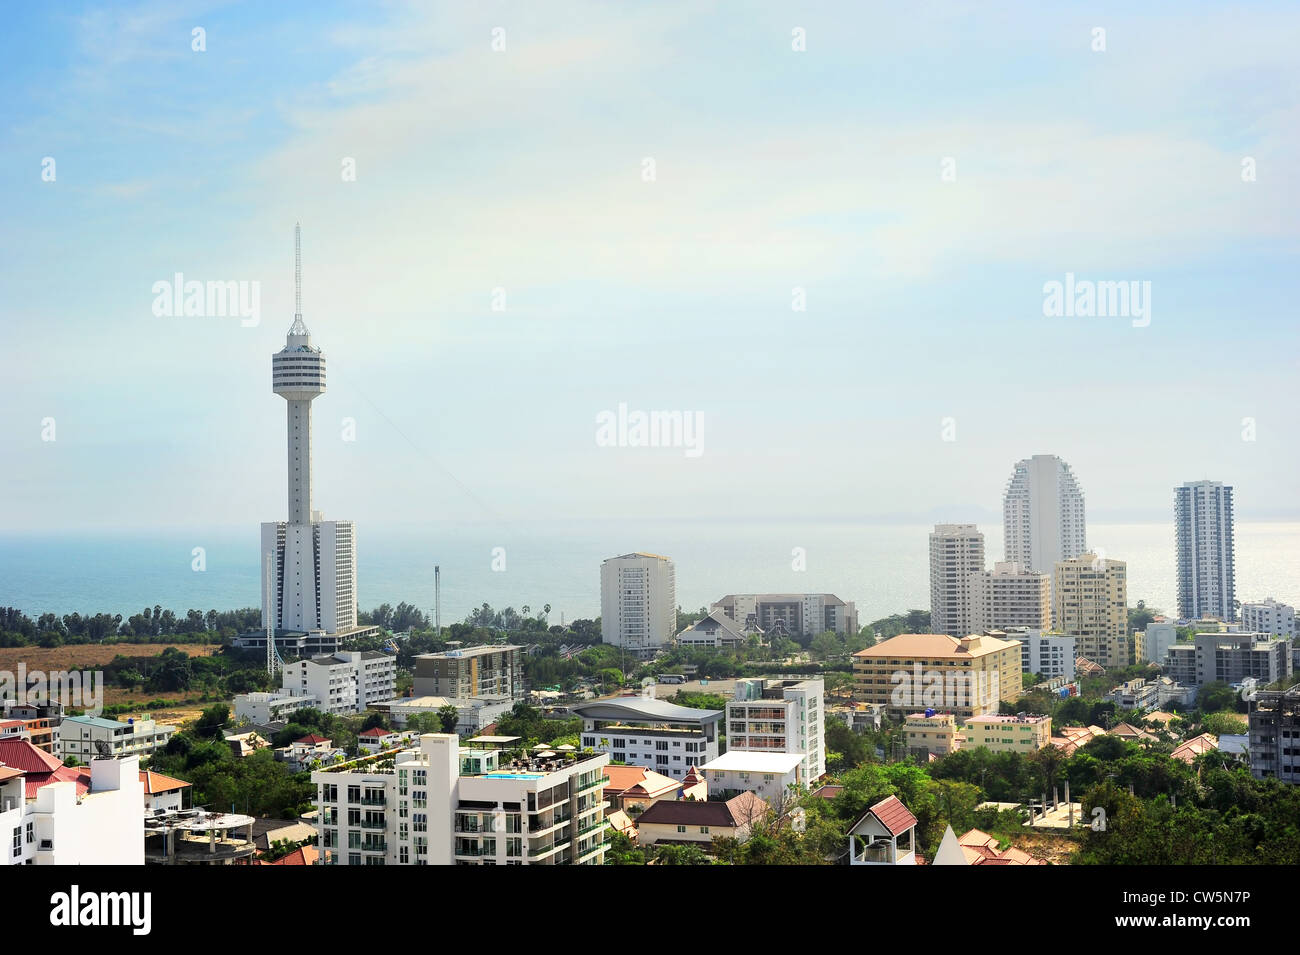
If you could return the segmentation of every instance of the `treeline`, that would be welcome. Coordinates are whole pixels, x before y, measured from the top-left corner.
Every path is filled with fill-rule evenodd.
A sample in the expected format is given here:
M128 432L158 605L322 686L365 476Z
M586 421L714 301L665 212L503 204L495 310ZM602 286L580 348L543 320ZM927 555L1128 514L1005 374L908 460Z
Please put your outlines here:
M50 648L65 645L124 642L143 643L174 641L178 637L190 638L186 642L214 643L223 642L242 632L257 629L261 623L261 609L249 608L227 611L189 609L183 616L156 605L124 619L121 614L96 613L92 615L42 613L34 619L22 611L12 607L0 607L0 647L39 646Z

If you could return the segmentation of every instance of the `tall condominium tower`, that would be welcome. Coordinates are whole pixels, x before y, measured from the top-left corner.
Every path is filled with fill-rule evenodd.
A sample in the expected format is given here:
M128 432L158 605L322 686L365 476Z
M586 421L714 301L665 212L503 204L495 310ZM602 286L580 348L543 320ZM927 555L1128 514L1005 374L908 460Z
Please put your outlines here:
M984 571L984 537L974 524L937 524L929 538L931 609L931 629L933 633L960 638L977 632L976 608L972 591L972 578Z
M300 228L295 226L295 315L283 349L272 356L273 391L287 402L287 459L288 521L261 524L263 564L263 620L272 620L276 630L335 633L357 628L355 535L352 521L323 521L321 513L312 509L312 401L326 391L325 359L320 349L314 346L302 316Z
M1031 572L1052 574L1057 562L1074 558L1086 551L1086 536L1084 496L1068 464L1053 455L1036 455L1017 463L1004 496L1004 533L1005 561L1015 562Z
M1014 562L996 562L993 570L972 574L970 588L973 605L973 632L978 633L990 629L1004 630L1008 628L1023 627L1040 631L1051 630L1051 575L1027 571Z
M1233 488L1209 480L1187 483L1176 489L1175 509L1177 550L1179 615L1186 619L1214 617L1224 621L1236 620L1234 549Z
M601 616L602 638L604 642L640 654L648 654L670 642L676 631L675 567L669 558L649 553L631 553L605 560L601 566Z

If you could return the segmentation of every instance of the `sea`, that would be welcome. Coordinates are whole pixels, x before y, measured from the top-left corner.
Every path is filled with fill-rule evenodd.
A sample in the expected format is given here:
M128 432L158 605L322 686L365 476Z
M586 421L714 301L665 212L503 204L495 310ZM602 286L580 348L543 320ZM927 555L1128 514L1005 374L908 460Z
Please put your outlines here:
M536 613L549 604L552 623L599 615L599 566L605 558L635 551L667 555L675 562L678 603L687 610L702 607L730 592L829 592L856 603L861 623L928 605L928 525L833 522L735 523L685 521L637 526L611 522L449 523L417 528L357 528L359 606L366 611L384 603L410 602L434 615L434 566L440 567L442 624L459 621L481 604ZM0 535L0 606L13 606L31 615L110 612L126 616L156 605L176 611L254 607L260 604L259 527L230 527L31 535ZM1109 558L1127 561L1129 602L1174 613L1176 592L1174 531L1171 523L1089 525L1088 543ZM1236 527L1236 593L1241 601L1271 598L1300 605L1300 523L1239 523ZM987 565L1003 558L1001 525L984 525Z

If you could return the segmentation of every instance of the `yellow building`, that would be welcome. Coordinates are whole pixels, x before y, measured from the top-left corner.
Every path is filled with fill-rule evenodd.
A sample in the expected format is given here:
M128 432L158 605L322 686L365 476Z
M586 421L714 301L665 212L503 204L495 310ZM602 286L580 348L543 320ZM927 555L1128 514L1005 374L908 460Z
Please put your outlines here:
M928 716L924 713L914 713L905 718L903 727L908 755L926 757L931 755L943 756L959 748L956 719L951 713L937 713Z
M1017 752L1027 754L1049 746L1051 735L1050 716L1036 715L1013 716L1003 715L975 716L966 721L964 731L965 739L964 748L969 749L983 746L993 752Z
M959 640L943 634L901 634L853 655L855 695L859 701L884 705L890 716L901 719L909 714L930 709L951 713L960 718L997 713L1000 700L1015 701L1022 693L1020 643L985 635L970 635Z
M1123 561L1103 559L1091 552L1055 565L1053 593L1053 622L1055 631L1076 637L1076 653L1106 668L1130 666L1133 661L1128 635L1126 565Z

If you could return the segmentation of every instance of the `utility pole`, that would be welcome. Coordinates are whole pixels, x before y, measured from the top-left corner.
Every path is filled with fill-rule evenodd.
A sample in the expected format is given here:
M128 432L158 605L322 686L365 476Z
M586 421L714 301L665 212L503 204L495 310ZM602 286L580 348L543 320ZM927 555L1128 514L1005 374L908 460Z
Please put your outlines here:
M440 613L440 566L435 564L435 639L441 639Z

